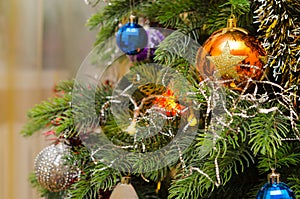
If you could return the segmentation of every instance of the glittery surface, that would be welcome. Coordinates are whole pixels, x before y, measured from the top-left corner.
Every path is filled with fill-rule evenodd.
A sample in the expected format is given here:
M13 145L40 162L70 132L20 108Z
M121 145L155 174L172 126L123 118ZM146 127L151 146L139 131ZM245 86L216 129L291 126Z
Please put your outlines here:
M248 56L236 56L231 54L230 52L230 48L228 43L228 41L223 49L222 54L217 56L207 56L208 59L214 63L217 70L217 71L216 75L220 77L224 75L228 75L230 77L236 79L234 80L239 80L239 76L235 67L238 63L244 60Z
M77 175L76 169L72 169L72 167L66 164L65 156L70 152L66 145L60 143L56 145L54 144L47 147L40 152L37 156L35 160L34 166L35 172L36 177L41 186L53 192L57 192L66 189L72 182Z

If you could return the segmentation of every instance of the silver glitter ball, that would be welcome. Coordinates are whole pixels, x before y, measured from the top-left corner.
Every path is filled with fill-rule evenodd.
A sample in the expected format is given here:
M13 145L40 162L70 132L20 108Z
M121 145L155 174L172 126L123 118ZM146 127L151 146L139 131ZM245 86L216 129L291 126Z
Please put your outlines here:
M42 150L37 156L35 160L34 167L35 173L37 180L41 186L47 189L52 192L58 192L64 190L70 186L78 176L78 172L74 166L67 164L66 155L70 154L70 150L68 146L60 142L61 143L51 145Z

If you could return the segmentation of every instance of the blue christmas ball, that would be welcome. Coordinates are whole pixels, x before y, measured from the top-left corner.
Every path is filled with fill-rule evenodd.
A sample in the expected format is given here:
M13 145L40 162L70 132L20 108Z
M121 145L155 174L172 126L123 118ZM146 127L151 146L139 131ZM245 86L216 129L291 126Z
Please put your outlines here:
M135 55L141 52L147 45L148 40L146 31L143 27L136 23L131 22L122 26L118 31L116 37L116 42L118 46L125 54L130 55Z
M291 189L284 183L282 182L278 183L274 182L276 183L266 183L259 191L256 196L256 199L296 199L295 195Z
M138 62L146 60L152 60L154 57L154 53L159 44L163 41L165 37L164 36L160 31L154 28L148 28L144 29L146 30L148 37L147 45L139 54L135 55L129 55L130 60L133 62Z

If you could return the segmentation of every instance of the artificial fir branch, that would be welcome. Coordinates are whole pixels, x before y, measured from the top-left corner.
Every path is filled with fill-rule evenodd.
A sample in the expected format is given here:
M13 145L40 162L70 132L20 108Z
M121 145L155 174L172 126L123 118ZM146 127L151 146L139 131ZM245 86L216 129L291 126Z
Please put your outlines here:
M284 171L284 167L289 168L289 171L291 175L294 172L290 172L291 169L293 169L297 168L298 163L300 159L300 152L299 147L296 143L292 142L287 142L283 143L282 147L278 148L274 157L272 157L264 156L259 158L258 167L260 173L264 173L269 172L269 168L272 167L276 168L275 167L279 170L283 169L282 171Z
M203 40L200 35L209 34L220 28L225 27L226 21L232 10L234 10L233 14L237 14L239 18L241 18L240 22L242 26L249 26L249 21L242 19L245 18L249 19L249 1L245 0L219 1L213 1L208 4L206 1L194 1L176 0L171 3L167 0L157 1L153 2L146 0L135 0L133 7L132 5L133 11L137 16L149 18L150 21L172 29L178 29L198 40ZM92 29L99 28L95 45L97 45L108 39L115 31L120 21L124 23L124 19L128 18L131 11L130 6L131 1L127 0L113 0L110 5L105 7L94 15L88 20L87 25Z
M289 184L292 190L296 190L294 191L297 198L300 197L300 193L299 189L300 191L300 185L299 187L300 183L300 179L299 176L295 175L292 175L292 176L288 178L289 183L290 182Z
M88 20L87 24L90 28L91 29L99 28L100 30L98 34L97 33L97 38L95 44L95 46L102 43L103 42L113 35L113 34L118 26L119 22L128 21L131 11L132 11L136 14L140 12L138 12L139 7L142 2L147 2L144 0L136 0L134 5L131 6L135 9L130 11L131 0L114 0L113 2L112 0L110 5L105 7L100 11L94 15Z
M72 122L70 122L72 119L72 113L69 111L71 106L70 101L71 103L71 96L70 94L66 94L62 97L56 97L47 101L45 101L39 104L34 107L29 111L28 112L28 116L29 120L28 124L24 126L21 132L21 134L28 136L31 135L39 130L40 130L47 127L52 126L55 128L62 122L64 121L60 121L63 116L65 120L65 121L69 121L64 124L65 128L60 128L55 132L58 134L64 130L67 129L72 129ZM58 122L56 126L56 124L51 124L51 121L55 122L54 123Z
M144 193L138 195L142 198L161 198L153 190L153 184L163 181L170 192L164 194L162 198L212 198L216 199L253 198L265 174L271 165L276 164L281 173L286 176L284 180L297 190L299 180L297 164L300 156L298 141L294 143L286 143L285 139L290 138L296 140L299 136L299 115L294 108L292 91L297 88L299 72L297 68L299 56L297 43L299 39L299 19L294 18L300 11L298 1L267 1L256 0L251 2L253 8L259 8L257 12L261 37L265 37L266 45L271 53L270 64L277 73L279 69L282 74L282 85L267 80L263 81L248 80L249 86L240 92L221 87L223 82L212 82L206 79L199 83L198 73L193 67L197 50L210 33L225 26L226 20L232 12L238 16L240 27L256 27L252 23L252 14L249 10L250 2L246 0L198 1L176 0L171 2L167 0L154 1L146 0L134 0L133 10L137 16L149 18L150 21L174 30L160 45L154 60L162 65L155 70L147 65L136 64L120 83L121 87L112 88L108 86L86 85L75 81L75 89L72 81L59 84L56 89L56 97L35 106L28 114L30 120L21 132L25 135L30 135L45 127L53 130L59 135L69 139L81 137L84 151L77 150L77 155L69 160L78 166L82 172L81 178L68 191L68 198L96 198L104 191L110 191L120 180L122 176L130 174L136 179L137 184L144 185L146 179L152 189L146 197ZM165 66L169 66L186 79L189 85L183 84L181 78L172 85L178 90L179 97L188 92L181 100L185 105L192 104L192 110L200 115L192 129L187 115L172 117L162 117L158 114L148 117L158 109L151 109L152 103L151 97L161 96L166 90L166 84L156 77L157 73L164 72ZM106 41L114 34L119 23L124 21L131 11L130 0L115 0L90 18L87 25L92 29L99 28L96 44L100 49L106 45ZM167 120L162 129L152 136L143 139L143 133L147 133L144 127L150 124L145 120L154 121L153 117L162 118ZM126 130L135 112L139 126L135 126L139 131L130 135ZM168 153L174 154L168 161L172 163L160 168L156 167L158 162L163 163L163 155ZM272 9L284 20L267 20ZM178 123L185 120L187 129L178 133ZM152 157L142 156L161 149L161 156ZM122 97L132 102L127 108L121 101ZM177 133L188 134L180 140L176 140ZM130 95L124 91L132 87L137 89ZM119 109L117 116L110 110L116 105ZM174 145L168 151L163 147L170 142ZM290 32L290 34L277 35L282 29ZM140 109L141 103L145 103L145 110ZM278 68L274 67L280 60L282 64ZM287 45L286 49L277 44ZM42 192L49 196L54 193ZM224 99L218 102L213 98ZM289 17L285 19L284 10ZM126 112L129 108L129 118ZM89 100L95 104L88 104Z
M252 119L252 121L250 125L250 134L251 140L250 138L249 144L253 144L251 148L256 156L259 153L266 155L270 157L273 157L276 152L277 148L279 148L282 144L282 143L281 139L285 137L286 137L290 130L289 131L288 124L288 120L284 119L280 114L278 118L278 113L274 112L276 113L266 114L260 114L256 117ZM258 121L265 121L265 123L261 123Z

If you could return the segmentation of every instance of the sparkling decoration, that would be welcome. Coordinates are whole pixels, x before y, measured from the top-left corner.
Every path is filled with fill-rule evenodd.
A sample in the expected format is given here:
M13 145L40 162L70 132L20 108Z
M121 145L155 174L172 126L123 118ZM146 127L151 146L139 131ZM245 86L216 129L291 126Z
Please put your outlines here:
M263 77L263 68L265 64L266 52L255 37L250 35L246 30L236 27L236 21L234 16L231 16L228 20L227 28L220 29L213 33L204 44L202 49L201 47L197 53L196 64L197 68L201 75L201 80L208 78L215 80L222 80L224 84L233 88L242 88L248 79L259 80Z
M272 173L268 175L269 182L267 183L261 188L257 194L256 199L295 199L295 196L292 190L284 183L279 181L279 174L275 173L275 169L272 169Z
M269 77L280 84L289 86L299 85L300 68L299 65L300 58L299 47L300 23L298 17L294 17L294 13L299 14L299 0L289 1L288 5L283 1L261 0L257 0L257 8L254 12L253 18L255 19L254 23L258 24L258 31L259 31L265 47L270 58L268 65L270 69L270 73Z
M118 46L125 54L130 55L135 55L141 53L143 49L147 46L148 38L146 31L142 26L136 23L134 23L134 18L136 18L132 15L131 15L129 24L128 22L120 28L117 33L116 38L116 42Z
M63 158L70 153L68 146L63 143L59 142L58 144L53 144L47 147L40 152L36 157L34 165L35 173L37 180L41 186L47 189L52 192L58 192L66 189L77 179L78 175L78 171L72 166L66 164L66 160Z
M154 57L154 53L157 47L160 43L160 42L164 40L165 37L164 36L160 31L154 28L148 27L150 28L145 28L148 36L148 41L147 45L139 54L135 55L129 55L130 60L134 62L138 62L146 60L152 60Z
M110 199L138 199L138 196L134 188L131 184L130 179L130 177L123 177L121 181L122 182L118 184L113 191L110 197Z
M240 62L244 60L247 56L236 56L231 54L230 51L229 43L227 42L221 54L217 56L207 56L208 59L214 63L220 76L227 75L235 79L235 80L239 80L239 76L236 70L235 71L235 66Z
M181 112L185 107L181 105L178 103L173 91L171 89L167 89L167 91L160 96L155 99L153 103L154 105L155 106L159 108L164 111L166 115L170 117L181 114Z

